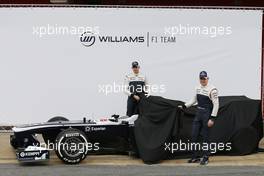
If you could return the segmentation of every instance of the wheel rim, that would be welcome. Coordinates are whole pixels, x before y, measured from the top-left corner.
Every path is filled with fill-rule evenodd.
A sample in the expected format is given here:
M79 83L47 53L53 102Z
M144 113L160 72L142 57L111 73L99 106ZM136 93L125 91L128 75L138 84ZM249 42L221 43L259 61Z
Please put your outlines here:
M80 150L79 146L80 148L79 144L84 143L80 140L82 139L76 138L69 138L67 139L66 139L64 143L68 146L64 147L64 151L68 156L72 157L76 157L83 153L84 153L82 148L82 150Z

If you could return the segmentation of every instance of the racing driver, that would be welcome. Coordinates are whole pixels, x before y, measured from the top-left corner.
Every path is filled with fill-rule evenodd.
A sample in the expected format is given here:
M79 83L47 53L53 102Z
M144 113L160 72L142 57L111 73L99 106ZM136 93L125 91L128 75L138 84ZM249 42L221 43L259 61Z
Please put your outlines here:
M218 91L215 87L209 84L208 85L209 78L206 71L202 71L199 75L200 81L200 85L195 88L195 92L196 92L193 98L188 102L183 105L179 105L178 107L182 109L188 108L189 107L197 103L197 112L193 122L192 129L192 143L197 143L198 141L199 143L198 138L201 133L203 143L209 144L209 128L212 127L217 116L219 106ZM208 164L209 160L210 149L208 150L203 150L202 152L202 156L201 160L198 155L198 151L196 150L193 151L192 158L187 162L189 163L193 163L200 162L200 165L204 165Z
M147 93L148 85L147 81L146 76L140 73L140 67L138 62L137 61L133 61L135 62L132 62L132 73L129 74L125 76L125 94L128 95L127 104L127 111L126 115L130 117L131 116L137 114L138 114L138 103L140 99L140 95L144 95Z

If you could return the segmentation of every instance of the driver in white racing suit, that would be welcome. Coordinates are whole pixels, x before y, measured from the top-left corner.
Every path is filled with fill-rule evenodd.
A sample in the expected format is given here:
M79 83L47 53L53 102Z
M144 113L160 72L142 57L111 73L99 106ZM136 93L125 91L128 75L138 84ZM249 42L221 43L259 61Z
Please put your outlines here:
M214 120L216 119L219 107L218 90L212 85L208 84L209 77L207 76L207 72L203 71L201 71L199 76L200 80L200 85L195 88L195 92L196 92L193 98L188 102L183 105L178 106L179 108L184 109L189 107L197 103L197 111L192 127L192 143L199 143L198 138L201 133L203 143L209 144L209 128L213 126L214 124ZM202 151L203 155L201 160L199 156L198 155L198 151L194 151L192 157L189 161L187 162L192 163L200 162L201 165L206 165L209 161L210 149Z

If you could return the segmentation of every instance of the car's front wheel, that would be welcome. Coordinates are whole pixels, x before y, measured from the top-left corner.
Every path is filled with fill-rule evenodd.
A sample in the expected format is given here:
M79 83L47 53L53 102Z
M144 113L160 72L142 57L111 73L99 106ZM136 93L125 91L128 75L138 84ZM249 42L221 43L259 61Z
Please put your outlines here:
M81 131L77 129L69 128L59 133L56 139L56 147L55 151L58 157L64 162L68 164L77 164L79 163L86 158L88 151L87 147L88 143L88 140L85 134Z

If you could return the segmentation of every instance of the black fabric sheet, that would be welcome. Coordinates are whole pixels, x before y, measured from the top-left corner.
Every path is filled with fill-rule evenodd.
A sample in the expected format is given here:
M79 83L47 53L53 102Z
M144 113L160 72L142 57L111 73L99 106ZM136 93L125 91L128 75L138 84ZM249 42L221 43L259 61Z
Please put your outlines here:
M176 107L184 103L176 100L171 100L156 96L151 96L147 98L142 98L139 104L139 117L136 121L134 131L137 146L140 156L144 162L149 162L154 163L159 161L168 157L168 152L165 151L165 143L176 142L180 140L185 141L191 140L192 121L193 121L196 111L196 107L190 107L183 112ZM257 149L259 141L263 136L261 110L260 100L253 100L243 96L229 96L225 97L219 97L220 107L217 120L216 119L215 124L210 130L210 141L215 142L221 142L223 143L232 142L232 150L230 154L240 155L252 153Z

